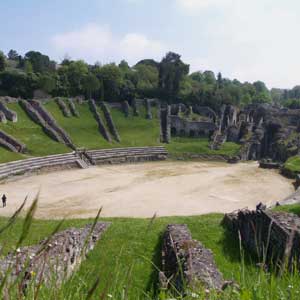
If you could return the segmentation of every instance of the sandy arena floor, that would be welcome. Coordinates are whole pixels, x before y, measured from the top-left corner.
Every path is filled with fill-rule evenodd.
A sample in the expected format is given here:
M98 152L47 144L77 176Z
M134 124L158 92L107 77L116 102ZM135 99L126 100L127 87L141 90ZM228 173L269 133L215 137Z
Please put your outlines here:
M279 175L276 171L259 169L256 163L244 163L233 165L223 163L197 162L157 162L139 164L95 167L83 170L71 170L21 178L16 181L9 182L0 185L0 194L6 193L8 200L7 207L0 210L0 216L10 216L22 202L26 195L30 195L27 207L40 188L39 207L36 214L37 218L81 218L94 217L98 209L103 206L102 216L109 217L152 217L156 212L158 216L191 215L204 214L214 212L228 212L245 207L254 208L257 203L261 201L269 205L284 198L294 191L291 181Z

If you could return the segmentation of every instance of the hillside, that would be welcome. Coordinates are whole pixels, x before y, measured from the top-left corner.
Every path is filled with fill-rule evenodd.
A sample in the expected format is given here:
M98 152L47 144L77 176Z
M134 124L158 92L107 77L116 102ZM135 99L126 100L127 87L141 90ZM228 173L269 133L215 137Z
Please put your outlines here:
M120 144L114 140L110 143L104 139L99 132L97 123L89 107L88 103L76 104L76 107L79 112L80 117L65 117L58 105L55 101L50 101L43 105L57 122L68 134L76 147L90 149L102 149L122 147L149 146L162 145L160 141L160 125L158 117L157 108L153 107L152 110L153 120L146 120L146 109L141 106L139 116L133 116L132 111L128 117L118 108L110 108L112 117L121 138ZM26 154L11 153L0 146L0 162L5 162L33 156L42 156L60 153L70 152L73 150L66 146L51 139L43 130L41 126L32 121L23 109L17 102L6 105L12 110L16 112L18 116L18 122L14 123L8 121L7 124L0 123L0 129L13 136L26 145L28 150ZM233 143L225 143L220 150L211 150L209 147L209 140L206 138L183 138L177 137L172 140L170 144L166 145L169 152L175 157L184 156L184 154L220 154L235 155L241 146ZM103 112L99 108L98 110L107 129Z

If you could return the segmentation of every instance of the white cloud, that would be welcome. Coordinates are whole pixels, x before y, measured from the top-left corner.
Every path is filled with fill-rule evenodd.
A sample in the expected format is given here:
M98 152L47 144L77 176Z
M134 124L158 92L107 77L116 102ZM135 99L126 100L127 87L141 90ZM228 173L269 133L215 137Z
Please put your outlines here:
M291 87L300 83L299 77L300 63L299 55L300 51L300 41L297 37L300 23L297 13L300 9L300 2L296 0L279 1L269 0L234 1L230 0L176 0L178 8L185 14L191 12L197 16L202 35L208 38L204 41L198 41L200 49L205 48L205 54L190 58L193 71L198 67L202 69L211 68L215 71L221 71L229 77L234 77L242 81L252 81L260 79L266 82L269 87ZM189 57L188 53L183 49L184 56ZM211 8L209 12L203 8Z
M130 64L134 64L139 60L145 58L152 58L159 59L164 55L167 50L166 46L159 41L153 40L142 34L136 33L129 33L123 36L118 36L113 33L108 26L103 26L96 24L89 24L78 30L58 34L51 38L51 43L58 56L62 57L66 53L74 59L84 59L91 63L98 61L105 63L105 62L118 61L125 58Z
M177 4L179 9L189 13L194 14L207 8L214 7L219 7L230 3L233 0L176 0L176 4Z

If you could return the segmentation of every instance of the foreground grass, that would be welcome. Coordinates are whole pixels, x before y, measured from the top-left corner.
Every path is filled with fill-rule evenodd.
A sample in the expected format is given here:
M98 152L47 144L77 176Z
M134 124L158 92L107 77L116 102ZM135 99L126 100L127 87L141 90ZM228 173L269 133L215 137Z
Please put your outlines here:
M213 214L205 216L156 218L152 221L144 219L131 219L125 218L103 219L113 223L108 230L74 276L59 289L55 288L43 288L40 299L86 299L87 294L97 278L101 279L92 299L170 299L171 297L159 291L157 285L158 276L161 260L162 234L167 224L174 223L183 223L188 225L192 233L194 239L201 241L204 245L212 250L217 264L226 279L236 281L241 287L240 291L229 290L222 296L213 296L209 299L265 299L269 300L290 299L299 299L299 276L288 274L280 278L256 268L249 257L241 261L238 239L230 234L220 225L223 215L219 214ZM36 243L41 239L51 233L59 221L34 220L29 235L24 244L28 245ZM13 248L22 230L22 220L18 220L14 226L0 236L0 241L5 253ZM80 227L93 220L66 220L61 229L72 227ZM8 219L0 218L1 228ZM184 299L195 299L197 295L193 294ZM205 299L199 295L197 299Z

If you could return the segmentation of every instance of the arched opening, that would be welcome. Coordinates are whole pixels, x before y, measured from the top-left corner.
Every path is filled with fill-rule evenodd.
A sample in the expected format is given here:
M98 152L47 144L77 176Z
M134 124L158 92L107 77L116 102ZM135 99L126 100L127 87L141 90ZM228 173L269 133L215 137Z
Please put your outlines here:
M182 129L180 131L180 136L182 136L182 137L186 135L185 131Z
M201 137L205 137L206 135L205 131L204 130L200 130L199 133L200 138Z
M171 130L171 134L172 136L176 136L177 135L177 131L175 127L172 127Z
M195 137L196 136L196 132L194 130L190 130L189 136L191 137Z

